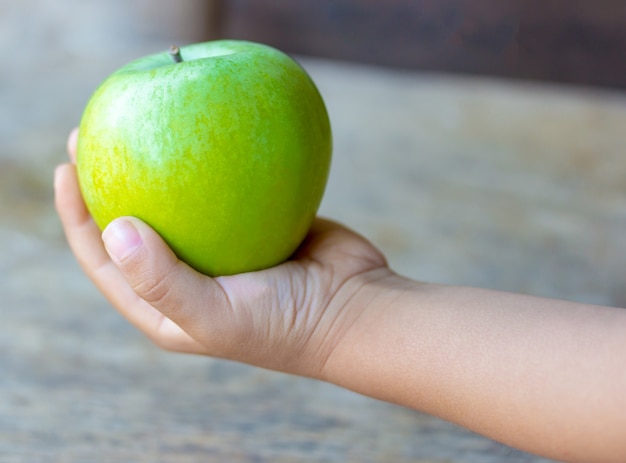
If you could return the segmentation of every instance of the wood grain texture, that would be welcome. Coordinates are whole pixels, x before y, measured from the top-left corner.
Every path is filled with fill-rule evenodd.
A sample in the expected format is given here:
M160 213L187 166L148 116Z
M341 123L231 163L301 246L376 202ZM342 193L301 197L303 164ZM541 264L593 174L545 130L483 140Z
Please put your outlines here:
M0 51L12 61L0 71L0 403L0 462L5 463L83 463L87 462L372 463L550 463L544 459L517 452L435 418L357 395L327 384L218 360L161 353L114 311L85 276L69 250L54 209L51 184L54 165L65 161L65 135L78 121L88 97L106 75L133 58L166 49L175 35L169 30L150 38L141 34L142 10L132 10L126 0L82 1L0 0ZM626 182L626 93L414 72L318 60L301 59L326 100L333 125L335 158L321 214L354 228L381 248L396 272L420 280L487 287L542 296L625 306L626 247L624 243Z

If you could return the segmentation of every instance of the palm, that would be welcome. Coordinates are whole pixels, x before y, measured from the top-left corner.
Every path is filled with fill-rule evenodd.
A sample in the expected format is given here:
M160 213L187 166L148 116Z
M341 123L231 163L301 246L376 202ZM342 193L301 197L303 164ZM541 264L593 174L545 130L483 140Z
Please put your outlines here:
M357 276L379 271L386 275L388 271L384 257L366 240L336 223L322 219L316 219L309 235L292 260L271 269L256 273L216 278L216 282L223 288L236 311L243 317L238 320L239 335L254 347L246 357L246 361L277 369L287 369L292 372L304 369L299 363L313 350L317 361L322 363L333 348L333 339L341 338L340 333L358 313L346 313L344 305L359 287L351 284ZM261 358L271 358L275 364L262 363ZM267 339L266 333L273 333L271 339Z

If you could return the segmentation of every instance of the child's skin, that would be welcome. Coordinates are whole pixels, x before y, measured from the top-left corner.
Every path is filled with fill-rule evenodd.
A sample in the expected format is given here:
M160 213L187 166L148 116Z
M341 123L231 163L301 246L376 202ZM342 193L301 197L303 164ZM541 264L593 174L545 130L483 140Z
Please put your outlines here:
M79 191L74 163L77 135L75 130L67 142L72 163L60 165L55 172L56 206L69 243L83 269L113 306L157 345L167 350L220 357L330 382L357 392L432 414L519 449L557 460L584 463L626 463L626 310L472 288L420 283L401 277L389 269L382 254L365 239L332 221L317 219L307 239L292 260L265 271L210 279L181 263L153 230L136 218L120 218L110 224L102 234L88 214Z

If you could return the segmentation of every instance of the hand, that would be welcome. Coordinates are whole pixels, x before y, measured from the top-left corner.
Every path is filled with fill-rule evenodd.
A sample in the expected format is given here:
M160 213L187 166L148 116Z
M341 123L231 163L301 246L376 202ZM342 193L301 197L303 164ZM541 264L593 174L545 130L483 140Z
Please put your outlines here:
M75 159L78 131L74 129L68 140L68 150L72 162L58 167L55 173L55 204L70 246L84 271L116 309L155 343L166 350L226 358L286 372L322 378L324 365L348 330L352 330L367 305L357 296L365 282L383 279L391 274L381 253L363 238L342 226L327 220L317 219L308 236L291 260L268 270L226 277L210 278L195 271L177 258L155 231L138 219L131 217L116 218L102 233L89 215L78 186Z
M91 279L119 311L163 349L216 356L325 380L380 400L398 403L442 418L515 447L562 461L626 462L626 368L626 314L625 310L473 288L436 285L408 280L390 272L382 255L362 237L331 221L317 220L305 241L290 261L268 270L213 279L198 273L181 262L150 227L135 218L125 217L112 222L102 235L87 211L78 186L75 166L71 163L58 167L55 180L56 206L72 250ZM70 155L74 160L77 132L73 132L68 143Z

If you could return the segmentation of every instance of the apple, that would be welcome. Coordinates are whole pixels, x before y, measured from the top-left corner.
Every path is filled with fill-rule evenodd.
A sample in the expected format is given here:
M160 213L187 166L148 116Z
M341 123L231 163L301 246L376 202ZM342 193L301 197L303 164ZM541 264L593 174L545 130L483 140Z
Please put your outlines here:
M194 44L137 59L116 71L100 85L88 102L81 120L77 152L77 169L80 187L89 211L101 230L119 216L136 216L154 228L182 260L203 273L213 276L234 274L268 268L288 259L300 245L311 226L323 196L330 167L332 147L331 127L324 102L314 82L301 66L287 55L269 46L245 41L221 40Z

